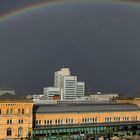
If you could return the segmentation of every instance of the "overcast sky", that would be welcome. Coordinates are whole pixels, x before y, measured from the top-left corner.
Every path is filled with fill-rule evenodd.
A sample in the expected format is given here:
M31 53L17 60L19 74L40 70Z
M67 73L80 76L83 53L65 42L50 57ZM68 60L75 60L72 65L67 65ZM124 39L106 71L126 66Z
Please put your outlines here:
M77 75L79 81L85 81L87 91L117 92L132 95L140 89L140 27L140 7L135 5L113 2L102 3L92 2L83 3L75 2L70 4L66 3L60 3L21 14L0 23L0 87L3 88L3 87L16 89L18 95L22 95L29 92L41 92L44 86L53 86L53 72L59 70L63 65L70 68L73 75ZM16 0L8 1L10 0L0 0L0 15L14 10L29 4L36 0L26 0L22 1Z

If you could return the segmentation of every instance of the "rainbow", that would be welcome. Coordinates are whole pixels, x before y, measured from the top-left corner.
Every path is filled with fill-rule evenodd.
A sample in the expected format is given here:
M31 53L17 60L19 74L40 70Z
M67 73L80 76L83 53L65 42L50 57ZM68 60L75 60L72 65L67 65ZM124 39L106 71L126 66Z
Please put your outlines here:
M86 2L84 3L91 2L103 2L112 1L110 2L114 1L112 2L116 1L124 4L125 2L126 4L126 1L116 0L76 0L78 1L74 0L69 0L71 1L67 0L52 0L45 2L40 2L39 4L39 2L29 5L28 5L24 7L22 7L13 11L7 12L9 13L5 13L1 15L0 16L0 22L6 21L21 14L27 13L33 11L34 11L47 6L54 6L55 4L67 2L71 3L74 2ZM133 4L130 2L128 2L128 4Z
M39 2L32 4L28 5L24 7L19 8L13 11L8 12L1 15L0 16L0 22L2 22L10 19L21 14L27 13L33 11L34 11L47 6L54 6L55 4L62 3L65 1L63 0L52 0L50 1L45 2L37 3Z

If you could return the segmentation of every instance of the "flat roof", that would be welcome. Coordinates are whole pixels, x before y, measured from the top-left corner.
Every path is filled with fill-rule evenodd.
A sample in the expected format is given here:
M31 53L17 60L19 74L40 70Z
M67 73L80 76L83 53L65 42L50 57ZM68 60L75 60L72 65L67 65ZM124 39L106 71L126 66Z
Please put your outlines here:
M121 112L136 111L140 111L140 109L137 105L131 104L63 104L47 105L36 105L35 103L33 111L35 113L63 113L76 112L74 113L79 112L118 112L116 111Z

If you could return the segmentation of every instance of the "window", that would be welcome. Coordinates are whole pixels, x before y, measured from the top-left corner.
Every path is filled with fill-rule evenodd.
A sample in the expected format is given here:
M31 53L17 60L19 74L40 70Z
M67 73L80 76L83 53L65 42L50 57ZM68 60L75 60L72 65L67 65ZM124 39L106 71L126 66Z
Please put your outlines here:
M98 117L94 118L94 122L98 122L98 118L96 118Z
M7 115L12 115L13 113L13 109L7 109L6 112Z
M60 119L58 119L58 124L60 124Z
M137 116L132 116L131 119L133 121L137 121Z
M55 121L55 124L57 124L57 118Z
M23 123L23 119L19 119L18 122L19 123Z
M20 127L18 130L18 137L21 137L23 134L23 128Z
M111 122L111 117L105 117L105 122Z
M66 123L70 123L69 124L74 122L73 119L66 119Z
M7 136L11 136L12 134L12 130L13 129L9 128L7 130Z
M12 120L7 120L7 124L12 124Z
M6 112L7 116L9 113L9 109L7 109Z
M35 121L36 125L40 125L41 124L41 120L37 120Z
M71 123L73 123L73 119L71 119Z
M10 109L10 115L13 114L13 109Z
M22 110L22 114L24 114L25 113L23 108Z
M119 117L114 117L114 121L120 121L122 119Z
M44 124L46 125L47 124L52 124L52 120L44 120Z
M63 124L63 120L61 118L61 124Z
M18 114L21 114L21 110L19 108L18 110Z

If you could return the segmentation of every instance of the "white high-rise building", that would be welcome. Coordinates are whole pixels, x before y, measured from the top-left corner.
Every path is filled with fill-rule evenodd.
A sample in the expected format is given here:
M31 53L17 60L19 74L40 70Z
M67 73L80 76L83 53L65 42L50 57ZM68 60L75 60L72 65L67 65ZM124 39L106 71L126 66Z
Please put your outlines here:
M76 96L77 97L84 97L85 91L85 82L77 82Z
M62 99L67 100L75 99L76 98L77 84L77 77L75 76L62 76L61 78L62 82L61 89L61 93Z
M64 76L70 76L70 72L69 68L62 68L61 70L54 73L54 87L60 87L61 85L61 77Z
M52 100L53 97L57 95L61 96L60 95L60 88L54 87L45 87L44 90L44 95L47 100Z
M61 100L67 100L76 99L78 97L83 97L85 92L85 83L83 82L77 82L77 76L71 76L71 72L70 72L69 68L61 68L59 71L55 72L54 73L54 87L59 89L60 90Z

